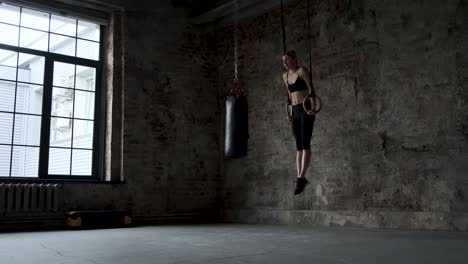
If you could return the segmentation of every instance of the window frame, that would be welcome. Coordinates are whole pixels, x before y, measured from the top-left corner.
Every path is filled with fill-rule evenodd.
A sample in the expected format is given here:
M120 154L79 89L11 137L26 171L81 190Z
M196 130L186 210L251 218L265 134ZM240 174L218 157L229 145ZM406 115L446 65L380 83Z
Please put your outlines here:
M22 177L12 177L11 172L12 160L10 157L10 172L8 177L4 176L0 176L0 182L39 182L51 180L66 181L102 181L102 175L100 175L102 163L101 156L103 145L101 141L101 133L104 129L103 124L103 104L104 106L103 96L105 87L103 78L104 74L104 47L107 27L100 25L99 56L98 61L89 59L76 57L44 51L4 44L0 43L0 49L14 52L27 54L41 56L45 58L44 68L42 105L40 134L38 172L37 177L29 177L25 175ZM94 120L92 154L92 170L90 176L73 176L70 166L70 175L48 174L49 160L49 147L51 131L52 105L54 62L67 63L82 66L95 68L96 70L94 97ZM15 144L12 140L12 144L1 144L10 147L19 146L27 147L30 145L23 145ZM53 12L48 11L39 10L39 11L49 13L49 26ZM16 78L15 90L18 89L18 78ZM28 7L17 5L16 6L21 7L21 13L23 8L31 9ZM17 114L15 106L12 112L14 116ZM79 148L65 147L71 151ZM0 111L2 113L11 113L7 111ZM79 39L76 32L76 42ZM73 18L79 20L86 21L79 18ZM71 140L73 140L73 128L72 133ZM25 114L27 115L38 116L33 114ZM72 153L70 159L72 160Z

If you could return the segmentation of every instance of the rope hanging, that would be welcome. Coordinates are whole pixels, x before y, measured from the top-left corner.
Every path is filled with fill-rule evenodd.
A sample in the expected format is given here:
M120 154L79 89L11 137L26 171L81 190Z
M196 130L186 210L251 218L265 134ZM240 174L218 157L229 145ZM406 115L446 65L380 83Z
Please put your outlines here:
M283 45L283 54L285 54L287 50L286 43L285 25L284 17L284 13L283 0L281 0L281 19L282 29Z
M307 112L306 105L306 101L310 101L312 105L312 111L316 113L317 113L321 110L322 106L322 102L320 97L315 94L315 90L313 85L312 76L312 57L311 53L312 47L311 28L310 23L310 0L306 0L307 6L307 27L308 35L307 33L308 38L309 64L309 77L312 94L309 95L304 98L303 104L304 110L306 110ZM312 99L311 96L315 98L315 100Z
M308 39L309 61L309 65L310 83L311 86L313 92L314 90L312 79L312 58L311 54L312 46L311 34L310 17L310 0L307 0L307 23Z
M312 80L312 58L311 53L312 45L311 36L310 15L310 0L307 0L307 34L308 38L309 64L310 76L310 80ZM283 0L280 1L281 5L281 21L282 27L283 47L283 54L285 54L287 50L286 41L285 23L284 14L284 9ZM311 81L311 85L313 89L313 85Z
M317 99L318 105L319 106L315 105L315 100L312 100L313 108L315 113L318 113L322 107L322 103L321 98L316 95L312 80L312 56L311 52L312 48L311 29L310 15L310 0L307 0L307 30L308 44L309 66L309 77L311 89L313 94L309 95L304 98L304 102L311 100L311 96ZM281 22L282 26L283 48L283 54L285 54L287 50L286 42L286 38L284 12L283 0L281 0ZM307 111L305 108L305 102L304 104L304 109ZM286 105L286 112L288 108Z

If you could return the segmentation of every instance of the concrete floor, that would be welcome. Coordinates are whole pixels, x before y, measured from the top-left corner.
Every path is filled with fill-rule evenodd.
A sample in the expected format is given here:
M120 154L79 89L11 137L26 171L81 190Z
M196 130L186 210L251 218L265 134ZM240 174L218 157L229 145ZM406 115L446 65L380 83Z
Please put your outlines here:
M246 263L285 263L289 264L298 263L357 263L361 264L410 263L468 263L468 233L455 233L418 231L318 228L303 226L244 225L201 225L193 226L184 225L180 226L162 226L96 230L7 233L0 234L0 264L23 264L27 263L52 264L58 263L69 264L73 263L100 264L108 263L117 264L129 263L134 264L159 263L217 263L221 264Z

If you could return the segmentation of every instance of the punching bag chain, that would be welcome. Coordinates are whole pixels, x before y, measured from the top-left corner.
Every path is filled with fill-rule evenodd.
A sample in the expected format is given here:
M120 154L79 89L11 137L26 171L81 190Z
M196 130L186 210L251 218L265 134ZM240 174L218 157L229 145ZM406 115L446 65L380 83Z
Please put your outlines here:
M234 0L235 4L234 31L234 77L234 82L237 83L238 83L238 18L239 4L239 0Z

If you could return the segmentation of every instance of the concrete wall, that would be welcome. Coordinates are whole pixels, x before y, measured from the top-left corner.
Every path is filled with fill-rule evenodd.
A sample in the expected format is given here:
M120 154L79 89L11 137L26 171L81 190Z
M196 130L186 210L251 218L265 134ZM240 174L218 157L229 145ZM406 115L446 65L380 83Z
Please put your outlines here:
M312 0L312 38L313 82L325 105L316 120L312 144L312 160L307 176L311 183L302 196L293 197L293 180L295 176L295 148L290 125L285 119L284 105L286 92L281 76L282 39L279 9L241 23L240 74L241 85L249 94L250 139L248 157L235 160L224 160L222 171L224 182L223 194L225 219L229 221L280 223L307 223L330 226L345 226L468 230L468 81L468 4L467 0L433 1L382 1L368 0L352 1L340 0L324 1ZM302 63L308 67L308 55L306 1L295 1L287 7L285 15L288 49L296 49ZM223 91L232 83L232 27L217 31L219 86Z
M124 72L122 77L117 70L114 77L124 82L123 105L124 120L123 151L123 174L125 178L125 184L86 184L68 183L64 185L65 208L78 209L130 209L135 217L142 219L182 215L188 213L213 213L219 206L219 191L221 180L219 173L218 133L219 111L217 114L216 76L211 74L212 67L208 59L201 51L205 50L208 42L203 32L189 25L185 19L186 15L185 10L173 8L169 1L154 3L142 3L137 7L130 1L121 1L121 5L127 8L124 23L125 32L123 38L124 52L123 63ZM119 153L113 153L114 157L118 157Z
M127 8L122 39L115 49L123 45L122 73L114 73L113 83L123 82L123 104L112 120L117 127L123 113L123 153L120 157L118 140L114 136L112 178L118 178L121 168L126 184L64 183L64 208L69 209L129 209L140 220L198 213L216 213L220 208L226 221L266 223L302 223L330 226L342 226L468 230L468 53L468 2L464 0L436 1L312 0L312 50L314 82L325 107L317 117L312 145L312 161L307 176L311 183L302 196L293 197L293 182L295 175L295 149L290 125L285 119L284 106L286 91L281 78L282 37L279 10L243 21L240 27L241 40L239 78L249 97L250 132L249 153L245 158L230 160L222 158L223 136L224 95L232 85L233 73L232 27L220 29L214 33L209 30L192 26L187 22L185 10L172 8L171 1L140 1L137 6L128 0L108 1ZM297 50L303 64L308 65L305 0L293 2L286 8L286 14L288 48Z

